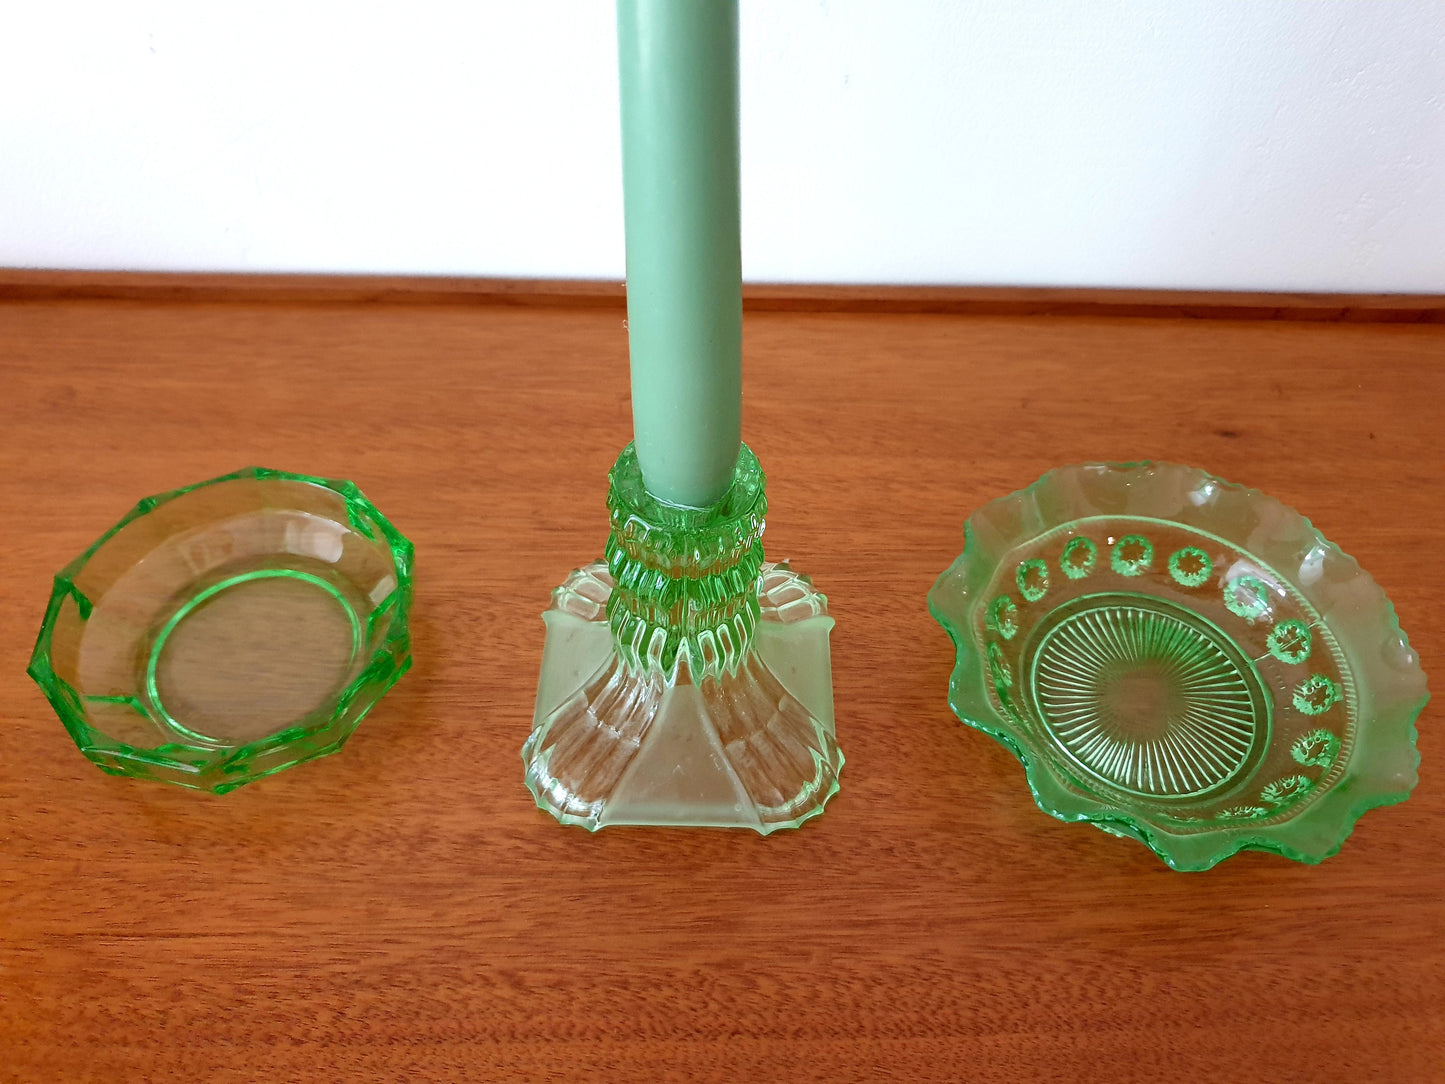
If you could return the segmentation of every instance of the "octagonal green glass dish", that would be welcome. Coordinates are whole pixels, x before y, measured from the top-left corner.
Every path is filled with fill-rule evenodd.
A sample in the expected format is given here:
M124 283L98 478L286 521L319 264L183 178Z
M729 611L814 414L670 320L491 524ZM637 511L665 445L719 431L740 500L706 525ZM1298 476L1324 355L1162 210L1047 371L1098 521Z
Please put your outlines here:
M1367 573L1295 511L1261 493L1179 464L1074 465L1049 472L1028 488L986 505L966 521L964 552L931 588L928 605L957 647L949 703L962 721L993 736L1019 756L1039 808L1065 821L1084 821L1144 843L1175 870L1202 870L1243 849L1258 849L1314 864L1335 853L1367 809L1405 800L1416 782L1415 720L1428 699L1425 677L1383 591Z
M223 793L273 772L338 749L411 662L408 625L413 547L353 484L263 468L248 469L144 500L57 576L29 669L82 753L106 772Z

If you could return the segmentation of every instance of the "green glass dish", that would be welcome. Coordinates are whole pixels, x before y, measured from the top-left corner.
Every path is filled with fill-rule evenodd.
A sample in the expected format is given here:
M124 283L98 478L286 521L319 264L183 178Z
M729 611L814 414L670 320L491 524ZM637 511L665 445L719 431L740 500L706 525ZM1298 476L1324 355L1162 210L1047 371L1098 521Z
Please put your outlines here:
M106 772L222 793L284 768L338 750L377 701L410 666L411 545L352 483L260 468L250 468L143 501L57 576L29 669L82 753Z
M949 703L962 721L993 736L1019 756L1039 808L1065 821L1084 821L1146 844L1175 870L1202 870L1243 849L1258 849L1313 864L1337 852L1364 811L1407 798L1416 781L1415 720L1428 699L1425 677L1388 600L1374 580L1298 513L1261 493L1184 465L1144 463L1070 466L1049 472L1028 488L986 505L966 521L964 552L931 588L928 605L957 647Z

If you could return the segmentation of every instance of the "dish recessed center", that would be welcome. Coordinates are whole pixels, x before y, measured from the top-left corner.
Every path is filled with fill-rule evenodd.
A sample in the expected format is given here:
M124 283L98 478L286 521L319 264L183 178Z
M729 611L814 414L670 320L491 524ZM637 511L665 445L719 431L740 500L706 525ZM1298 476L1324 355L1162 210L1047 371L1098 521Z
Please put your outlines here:
M1195 797L1225 788L1255 759L1268 737L1270 705L1254 666L1221 630L1186 610L1149 595L1111 594L1082 597L1050 614L1023 653L1028 685L1040 721L1057 746L1079 767L1112 786L1137 794L1163 798Z
M151 700L168 722L185 736L226 744L240 744L263 738L328 709L349 677L360 640L360 626L353 608L334 586L316 576L288 569L265 569L233 577L203 590L173 614L158 633L149 656L146 685Z
M1099 711L1115 731L1141 741L1161 741L1189 710L1189 692L1174 668L1157 660L1146 660L1137 662L1121 663L1102 671L1098 680Z

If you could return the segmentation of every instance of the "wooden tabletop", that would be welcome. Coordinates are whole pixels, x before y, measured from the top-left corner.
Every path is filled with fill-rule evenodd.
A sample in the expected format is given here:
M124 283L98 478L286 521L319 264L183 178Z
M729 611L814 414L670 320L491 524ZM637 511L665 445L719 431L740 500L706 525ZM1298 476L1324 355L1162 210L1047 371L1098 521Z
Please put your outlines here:
M1340 854L1317 868L1245 853L1204 874L1175 874L1143 847L1039 812L1013 755L954 719L945 701L952 649L924 605L928 587L960 549L968 512L1065 462L1151 458L1185 461L1260 488L1304 512L1383 584L1428 672L1445 665L1441 490L1445 477L1445 326L1134 318L764 312L747 316L744 433L769 475L768 557L789 558L830 596L842 790L819 819L764 839L749 832L564 828L536 809L523 785L519 749L529 730L549 589L603 548L605 473L630 433L625 333L619 308L456 304L51 299L0 303L0 1080L1163 1081L1445 1080L1445 755L1433 705L1420 717L1421 783L1409 803L1367 814ZM144 496L253 464L354 479L417 547L413 667L342 752L218 797L106 776L83 759L24 672L54 572Z

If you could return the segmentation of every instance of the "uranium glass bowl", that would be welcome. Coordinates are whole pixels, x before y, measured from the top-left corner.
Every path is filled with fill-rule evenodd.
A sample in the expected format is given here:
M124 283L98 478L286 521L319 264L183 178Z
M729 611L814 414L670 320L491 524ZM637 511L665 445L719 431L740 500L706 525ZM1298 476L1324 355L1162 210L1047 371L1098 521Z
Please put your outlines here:
M1335 854L1366 809L1404 800L1416 782L1415 720L1428 698L1424 675L1387 598L1370 576L1296 512L1264 494L1177 464L1077 465L1050 471L1029 488L990 503L966 521L964 551L929 592L930 610L956 643L957 661L950 684L950 704L961 720L995 737L1019 756L1039 807L1065 821L1085 821L1145 843L1176 870L1202 870L1243 849L1258 849L1313 863Z
M339 748L374 704L411 664L407 620L411 594L412 546L353 485L257 467L141 501L122 521L58 574L29 669L83 754L107 772L224 793L249 781Z

